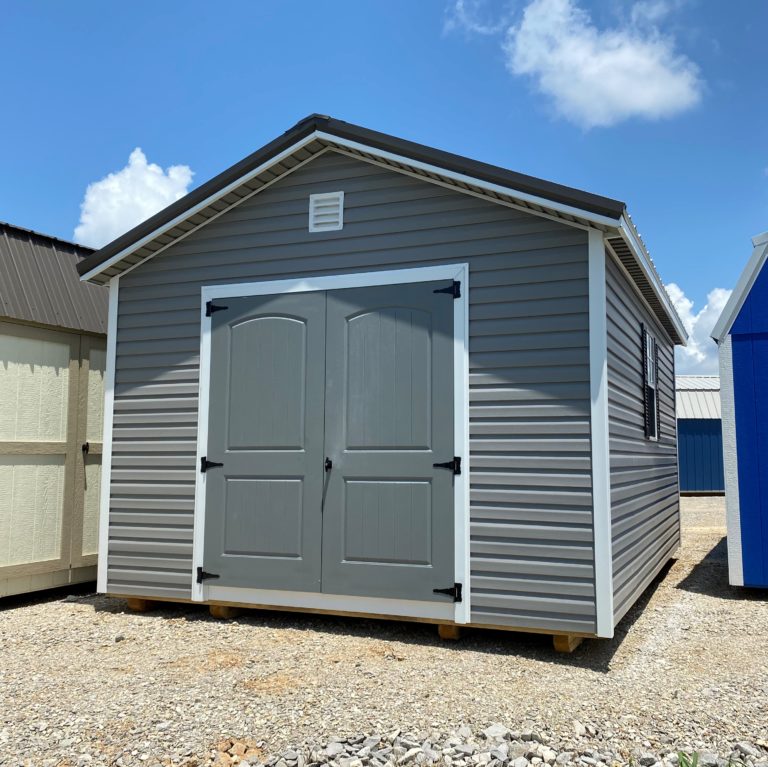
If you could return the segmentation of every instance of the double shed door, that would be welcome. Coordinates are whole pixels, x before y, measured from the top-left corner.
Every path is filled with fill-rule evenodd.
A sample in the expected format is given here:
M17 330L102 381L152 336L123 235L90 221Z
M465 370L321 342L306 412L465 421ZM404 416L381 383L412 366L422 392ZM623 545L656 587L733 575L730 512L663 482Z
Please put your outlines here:
M212 315L208 460L223 464L206 469L204 570L217 576L214 585L437 601L450 598L434 591L454 584L454 511L452 470L433 465L453 459L453 309L451 295L439 291L451 285L447 281L223 299L216 302L227 306Z

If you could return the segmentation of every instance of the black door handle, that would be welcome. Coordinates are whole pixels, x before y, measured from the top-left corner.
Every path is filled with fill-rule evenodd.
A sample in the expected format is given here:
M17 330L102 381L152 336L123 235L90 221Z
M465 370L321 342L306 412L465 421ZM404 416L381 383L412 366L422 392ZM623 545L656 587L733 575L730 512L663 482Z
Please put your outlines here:
M326 457L324 462L324 466L325 472L329 472L333 467L333 463L331 459L328 457Z

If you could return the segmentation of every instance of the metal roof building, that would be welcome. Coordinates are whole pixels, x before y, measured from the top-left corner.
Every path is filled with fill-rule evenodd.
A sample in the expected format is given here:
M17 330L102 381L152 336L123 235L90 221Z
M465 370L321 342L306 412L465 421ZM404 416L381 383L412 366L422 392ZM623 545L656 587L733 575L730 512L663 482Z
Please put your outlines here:
M76 269L77 264L92 253L92 249L0 221L0 318L92 333L106 334L108 292L99 287L78 281Z
M6 223L0 223L0 597L91 580L95 577L103 411L103 387L108 294L104 288L79 282L76 265L91 253L91 249Z
M681 492L700 493L720 493L724 490L720 389L720 376L708 375L682 375L676 377L677 416L678 430L678 454Z

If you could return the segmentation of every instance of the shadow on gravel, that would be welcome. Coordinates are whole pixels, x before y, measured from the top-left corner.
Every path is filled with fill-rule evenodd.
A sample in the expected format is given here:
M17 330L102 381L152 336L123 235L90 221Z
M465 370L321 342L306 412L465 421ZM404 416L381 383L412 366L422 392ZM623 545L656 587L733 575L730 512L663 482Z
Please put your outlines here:
M6 610L19 608L48 602L59 601L69 596L80 597L94 594L95 582L87 582L85 583L75 584L4 597L0 597L0 613Z
M551 635L476 628L466 629L459 641L440 640L435 625L421 623L263 610L259 609L245 610L229 623L278 631L285 630L313 632L333 636L343 636L382 642L399 642L407 645L432 646L448 652L481 652L507 656L513 664L516 658L526 658L553 665L583 668L602 673L609 672L611 660L669 570L668 565L650 585L620 623L612 640L586 640L570 655L555 653ZM207 606L184 603L157 602L150 611L139 613L129 612L124 599L99 597L91 600L97 612L124 613L150 620L173 618L215 624L221 622L210 617Z
M729 599L749 601L768 601L768 590L747 588L731 586L728 581L727 539L724 535L717 544L695 565L687 576L678 584L676 588L698 594L702 594L722 599Z

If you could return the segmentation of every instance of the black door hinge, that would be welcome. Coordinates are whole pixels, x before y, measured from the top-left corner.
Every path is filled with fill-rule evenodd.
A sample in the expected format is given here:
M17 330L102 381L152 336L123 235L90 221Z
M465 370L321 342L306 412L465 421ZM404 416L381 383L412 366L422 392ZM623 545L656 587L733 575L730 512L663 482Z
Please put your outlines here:
M451 285L440 289L436 289L432 292L437 293L449 294L455 299L461 298L461 285L460 281L453 281Z
M438 594L444 594L448 596L452 597L454 602L462 602L462 583L455 583L452 587L441 589L433 589L433 593Z
M197 567L197 577L196 579L198 584L201 584L204 580L209 579L216 579L220 577L218 574L214 574L204 571L203 567Z
M210 316L215 312L229 309L228 307L223 305L216 305L211 301L206 302L206 316L208 317Z
M223 466L223 463L208 460L204 455L201 459L200 472L204 473L210 468Z
M461 475L461 457L454 456L452 460L445 462L434 463L433 466L435 468L443 468L451 470L454 475Z

